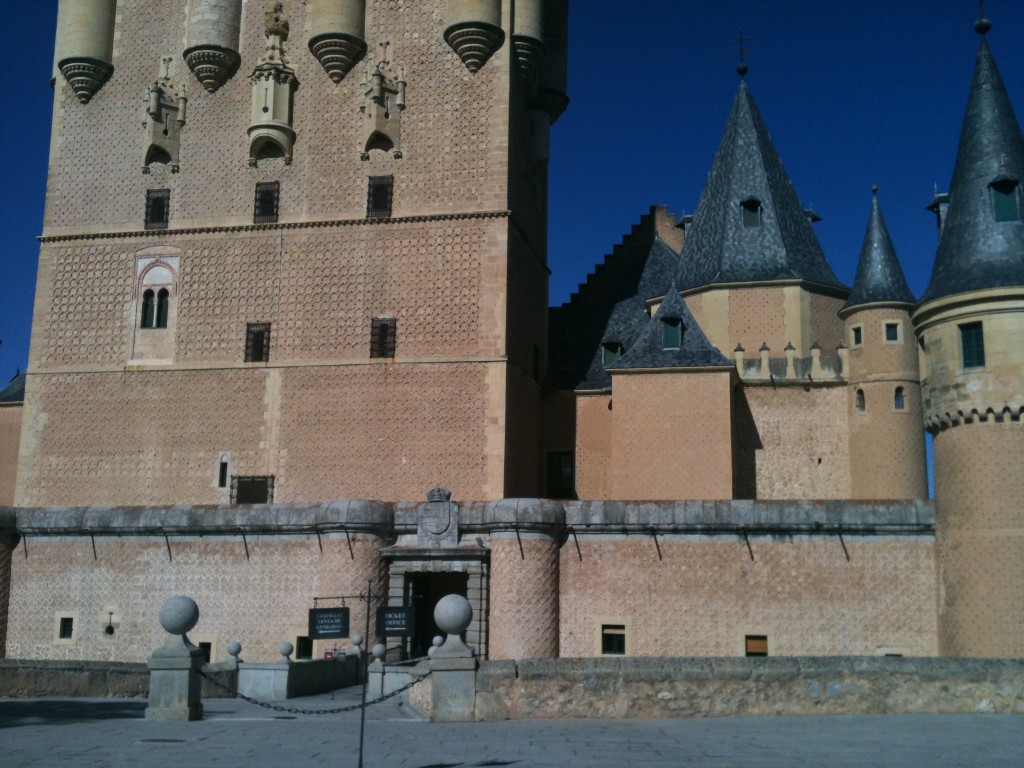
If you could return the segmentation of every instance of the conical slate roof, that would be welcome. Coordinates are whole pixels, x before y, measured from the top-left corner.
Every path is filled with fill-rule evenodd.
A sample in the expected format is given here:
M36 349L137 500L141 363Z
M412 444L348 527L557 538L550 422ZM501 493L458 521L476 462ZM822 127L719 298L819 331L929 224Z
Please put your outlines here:
M1015 221L995 221L992 184L1005 188L1014 182L1019 212L1021 187L1024 182L1024 138L993 56L984 38L978 53L949 193L950 200L930 283L921 299L922 303L958 293L1024 284L1024 223L1019 218Z
M727 358L709 341L680 296L674 281L658 310L647 322L634 342L616 362L608 367L609 372L634 369L679 368L723 366L728 367L734 365L734 361ZM673 319L681 322L681 342L678 348L665 349L663 326L664 322Z
M678 256L661 238L655 237L647 253L634 293L617 301L611 309L600 339L590 360L584 380L577 386L586 389L604 389L611 386L611 381L603 363L603 344L616 342L628 351L650 319L646 300L662 295L678 267Z
M678 284L683 290L715 283L766 281L800 279L845 289L829 266L745 82L741 82L721 141L682 251ZM760 222L755 226L745 226L743 203L754 208L755 219L760 204Z
M16 375L8 384L4 389L0 390L0 402L20 402L24 401L26 378L26 374L22 372Z
M873 191L872 207L861 251L856 275L850 296L841 311L864 305L882 302L914 304L915 299L908 285L898 259L880 207L876 187Z

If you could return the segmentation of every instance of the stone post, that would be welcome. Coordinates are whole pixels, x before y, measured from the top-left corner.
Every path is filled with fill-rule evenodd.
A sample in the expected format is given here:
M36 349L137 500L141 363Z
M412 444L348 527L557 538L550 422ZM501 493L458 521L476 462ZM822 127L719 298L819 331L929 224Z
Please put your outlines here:
M160 610L160 623L171 636L165 643L153 653L148 662L150 674L149 704L145 712L146 719L166 721L189 721L202 719L203 709L201 701L201 678L199 672L204 662L203 651L192 644L186 635L198 622L199 610L195 601L188 597L179 595L166 600Z
M447 636L446 641L430 657L432 691L431 720L435 722L466 722L475 720L475 699L477 660L472 649L465 645L460 636L469 626L473 613L469 601L460 595L451 594L444 597L435 605L434 616L435 623Z

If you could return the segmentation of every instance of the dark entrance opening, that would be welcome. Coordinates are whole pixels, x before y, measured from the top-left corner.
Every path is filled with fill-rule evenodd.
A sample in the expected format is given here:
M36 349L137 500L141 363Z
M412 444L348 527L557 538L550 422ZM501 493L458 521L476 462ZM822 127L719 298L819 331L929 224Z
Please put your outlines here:
M418 658L426 655L434 636L443 634L434 622L434 608L439 600L450 593L467 597L468 575L464 573L407 573L405 583L405 603L413 607L415 612L415 634L409 638L407 652L411 658Z

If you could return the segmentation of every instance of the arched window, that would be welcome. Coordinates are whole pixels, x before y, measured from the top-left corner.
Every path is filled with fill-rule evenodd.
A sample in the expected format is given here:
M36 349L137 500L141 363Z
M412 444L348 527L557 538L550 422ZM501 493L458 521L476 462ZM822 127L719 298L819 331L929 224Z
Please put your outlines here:
M166 328L168 320L169 298L169 293L167 289L163 288L157 293L157 303L156 308L155 323L153 327L158 328Z
M894 399L894 408L898 410L903 410L905 407L905 390L903 386L895 388Z
M865 395L863 389L857 389L855 395L855 406L858 411L866 411L866 404Z
M744 227L751 228L755 228L761 225L762 206L758 199L751 197L744 200L740 203L742 211L742 219Z
M155 322L154 290L148 289L143 293L140 328L153 328Z

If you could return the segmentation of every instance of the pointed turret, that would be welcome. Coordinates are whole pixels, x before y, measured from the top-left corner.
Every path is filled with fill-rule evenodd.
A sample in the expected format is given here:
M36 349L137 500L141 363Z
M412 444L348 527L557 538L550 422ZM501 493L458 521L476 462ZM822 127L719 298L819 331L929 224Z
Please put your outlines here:
M735 363L723 355L708 339L679 294L674 281L661 305L623 356L607 368L611 373L633 369L733 367Z
M682 254L679 287L684 290L716 283L742 283L799 279L822 285L845 288L831 270L745 82L741 80L723 136L717 151Z
M877 187L873 187L872 207L860 255L855 281L849 298L842 309L844 313L863 305L883 303L913 305L916 301L908 285L901 267L879 204Z
M1021 185L1024 180L1024 138L990 48L983 37L978 53L949 194L950 199L930 284L921 299L923 303L954 294L1024 284L1024 202L1021 198ZM983 25L977 30L983 34L989 30Z
M912 317L923 358L922 403L924 425L932 435L936 521L935 546L939 582L939 655L950 656L1017 658L1024 656L1024 635L1020 631L1021 608L1024 604L1024 580L1019 578L1024 525L1019 506L1024 487L1020 465L1024 450L1024 345L1024 201L1020 187L1024 181L1024 139L988 43L983 38L978 52L950 188L949 202L930 284ZM974 25L983 37L993 24L983 16Z

